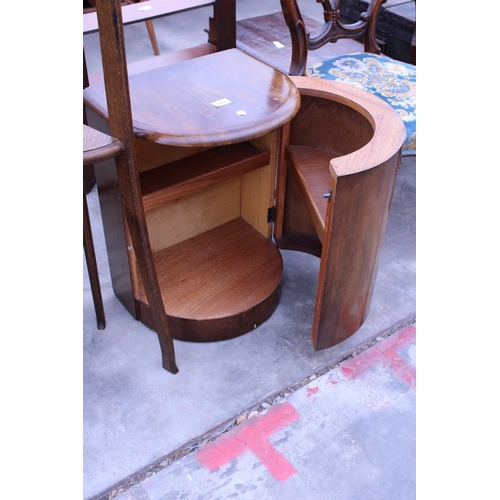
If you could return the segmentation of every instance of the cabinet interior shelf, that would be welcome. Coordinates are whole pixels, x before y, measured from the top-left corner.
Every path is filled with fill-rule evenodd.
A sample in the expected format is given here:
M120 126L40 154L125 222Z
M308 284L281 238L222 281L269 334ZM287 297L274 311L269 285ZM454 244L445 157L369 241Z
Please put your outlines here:
M280 252L271 240L263 236L242 218L238 218L156 253L154 257L165 310L172 323L172 333L175 339L201 342L222 340L236 336L250 331L269 317L278 305L281 290L280 286L283 264ZM142 283L138 285L138 301L141 306L141 321L148 323L147 303Z
M150 210L162 204L179 198L245 173L268 165L270 161L270 151L262 152L247 142L216 147L144 172L140 174L141 191L145 210Z
M328 201L324 196L329 191L331 179L331 174L329 170L330 160L340 155L322 149L305 146L290 145L286 147L285 155L288 166L310 216L321 242L323 242L325 233L325 224Z

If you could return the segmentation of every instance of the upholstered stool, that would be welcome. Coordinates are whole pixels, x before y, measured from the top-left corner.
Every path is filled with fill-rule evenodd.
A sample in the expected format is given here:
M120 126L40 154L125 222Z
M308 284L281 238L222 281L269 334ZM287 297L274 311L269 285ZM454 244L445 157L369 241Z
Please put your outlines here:
M406 128L406 138L403 148L403 156L409 156L416 155L416 67L410 64L401 62L382 55L367 53L355 53L326 60L307 69L306 76L327 79L345 83L369 92L381 98L393 107L402 119Z

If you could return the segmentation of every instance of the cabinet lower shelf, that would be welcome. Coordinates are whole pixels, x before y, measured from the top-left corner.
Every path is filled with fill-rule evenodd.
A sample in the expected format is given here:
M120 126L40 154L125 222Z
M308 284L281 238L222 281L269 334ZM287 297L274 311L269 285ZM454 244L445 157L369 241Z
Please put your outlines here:
M280 252L272 241L264 237L241 217L156 253L155 260L164 306L169 319L173 338L187 341L204 342L230 339L251 331L269 318L276 308L280 300L283 264ZM140 320L148 327L152 327L151 315L142 285L139 283L137 300Z

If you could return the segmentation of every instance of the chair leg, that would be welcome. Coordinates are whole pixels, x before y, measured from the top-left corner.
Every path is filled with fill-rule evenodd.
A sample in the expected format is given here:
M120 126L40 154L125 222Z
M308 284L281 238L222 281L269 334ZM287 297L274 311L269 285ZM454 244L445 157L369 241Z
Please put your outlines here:
M159 50L158 45L152 20L147 20L145 21L150 39L152 46L155 57L159 55Z
M86 195L84 191L83 198L83 242L90 282L97 322L97 326L99 330L105 329L105 317L97 265L92 235Z
M150 19L145 21L149 36L153 50L155 56L159 56L159 50L158 46L155 32L153 24L153 21ZM139 2L146 1L144 0L139 0ZM136 0L131 0L134 1L138 1Z

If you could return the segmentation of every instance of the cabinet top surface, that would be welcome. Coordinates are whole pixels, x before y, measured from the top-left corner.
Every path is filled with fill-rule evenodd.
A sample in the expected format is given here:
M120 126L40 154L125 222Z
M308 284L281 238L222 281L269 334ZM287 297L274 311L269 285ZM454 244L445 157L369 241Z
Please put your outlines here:
M298 110L300 103L299 93L290 77L234 48L146 72L129 76L129 86L134 132L136 136L156 143L175 146L214 146L239 142L258 137L277 129L292 119ZM108 118L104 85L100 84L84 89L84 103L106 119Z

